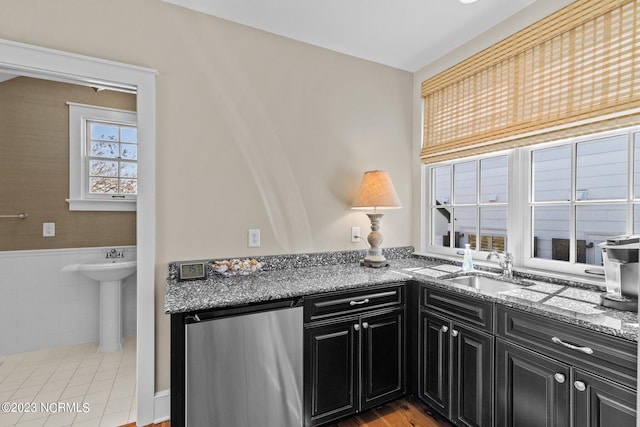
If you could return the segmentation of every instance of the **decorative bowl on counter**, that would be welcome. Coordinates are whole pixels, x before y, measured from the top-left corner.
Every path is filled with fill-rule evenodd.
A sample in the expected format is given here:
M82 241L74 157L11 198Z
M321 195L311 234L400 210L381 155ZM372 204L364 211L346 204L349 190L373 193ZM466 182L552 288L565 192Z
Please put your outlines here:
M215 272L225 276L247 275L255 273L261 270L264 264L265 263L252 259L246 259L244 260L236 259L230 260L223 260L212 262L210 264Z

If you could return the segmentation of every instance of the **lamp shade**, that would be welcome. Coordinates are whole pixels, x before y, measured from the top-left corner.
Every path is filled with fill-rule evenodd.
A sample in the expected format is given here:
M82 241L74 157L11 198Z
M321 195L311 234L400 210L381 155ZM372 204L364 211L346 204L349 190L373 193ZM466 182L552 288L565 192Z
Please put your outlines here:
M365 172L364 176L357 193L352 203L352 209L387 209L402 208L401 204L394 187L388 174L384 171L375 170Z

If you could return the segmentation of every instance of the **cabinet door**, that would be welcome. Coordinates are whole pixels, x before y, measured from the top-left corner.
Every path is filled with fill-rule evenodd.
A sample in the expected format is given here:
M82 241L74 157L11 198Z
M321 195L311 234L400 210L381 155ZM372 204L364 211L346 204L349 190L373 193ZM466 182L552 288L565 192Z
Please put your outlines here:
M453 348L451 365L452 383L451 417L459 426L482 426L491 427L493 423L493 415L494 341L493 336L471 328L467 328L454 323L450 332L453 343Z
M405 314L404 309L399 309L389 313L373 315L362 315L361 320L362 346L362 392L361 401L363 410L397 398L404 394L405 388Z
M496 425L500 427L562 427L569 426L569 416L570 370L569 366L523 348L497 340L496 355Z
M349 320L305 329L305 425L309 426L318 424L353 413L357 410L357 391L356 387L358 370L356 358L358 351L357 346L360 326L358 320Z
M598 377L575 368L573 381L574 405L574 427L636 427L636 391L616 383Z
M420 395L427 403L447 417L449 417L449 357L450 353L449 336L450 321L436 315L421 311L420 316L420 382L419 389Z

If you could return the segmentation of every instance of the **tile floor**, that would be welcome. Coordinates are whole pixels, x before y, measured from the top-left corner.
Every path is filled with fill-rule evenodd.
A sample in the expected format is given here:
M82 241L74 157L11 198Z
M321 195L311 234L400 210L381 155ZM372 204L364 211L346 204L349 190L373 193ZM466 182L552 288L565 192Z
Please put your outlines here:
M106 354L97 354L98 343L90 343L5 356L0 356L0 426L52 426L57 427L70 426L115 427L135 421L137 408L136 399L136 337L127 337L123 351Z

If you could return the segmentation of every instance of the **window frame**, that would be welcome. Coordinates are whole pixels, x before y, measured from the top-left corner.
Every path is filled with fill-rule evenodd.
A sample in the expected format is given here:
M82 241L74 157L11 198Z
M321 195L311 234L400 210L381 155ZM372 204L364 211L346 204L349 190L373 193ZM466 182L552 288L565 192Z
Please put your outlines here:
M88 122L99 122L115 124L121 126L137 127L137 113L132 111L67 102L69 109L69 197L68 201L70 211L136 211L137 195L127 195L122 198L115 199L109 195L90 194L88 187L89 179L87 133Z
M576 263L575 247L576 231L576 206L607 204L626 204L625 234L633 234L635 224L634 209L640 205L640 197L635 197L635 176L634 172L635 135L640 134L640 126L623 126L618 129L561 139L546 143L541 143L517 148L422 165L421 172L422 199L421 208L421 253L459 258L462 254L461 249L434 245L433 241L431 216L433 195L432 171L438 167L474 161L479 163L484 159L502 156L508 156L507 251L514 255L514 266L523 270L576 275L597 281L605 280L600 274L604 272L603 267L591 264ZM533 202L533 168L532 157L534 150L561 146L571 144L571 186L572 196L569 205L571 210L570 223L570 262L533 257L533 226L532 222ZM625 200L609 200L575 201L576 171L576 161L575 150L579 143L611 137L618 135L627 135L627 192ZM486 261L487 251L471 250L475 261Z
M633 135L640 132L640 126L626 126L619 129L595 133L524 147L518 149L523 153L521 167L525 175L523 193L527 195L526 206L522 216L527 220L522 224L526 233L523 238L522 266L526 268L554 271L592 277L597 276L604 271L602 266L576 262L576 255L577 217L576 210L577 206L618 205L625 205L625 229L624 234L633 234L634 220L634 206L640 204L640 199L634 198L634 140ZM571 197L565 205L570 208L569 224L570 230L569 261L562 261L533 257L533 206L561 205L555 202L547 203L533 201L533 164L532 153L537 150L570 145L571 155L571 181L570 185ZM627 191L624 199L575 200L577 173L577 144L611 137L624 134L627 139Z
M455 256L462 255L462 248L439 246L430 243L434 240L431 213L434 207L431 205L433 198L432 174L434 169L443 166L451 166L451 187L453 192L453 180L454 170L453 165L470 162L476 162L476 200L474 204L459 204L458 207L472 207L476 209L476 233L480 232L481 211L482 207L505 206L507 210L506 240L510 249L513 238L510 233L514 206L518 206L514 200L514 196L510 183L514 181L513 172L517 154L516 150L504 150L496 152L429 164L423 164L421 170L422 195L423 195L421 222L422 233L421 240L421 246L426 253L431 253L448 256ZM483 160L499 157L507 157L507 202L490 203L482 202L480 189L481 181L481 170L479 166ZM472 249L473 258L482 260L486 258L490 251ZM454 208L455 202L445 205Z

